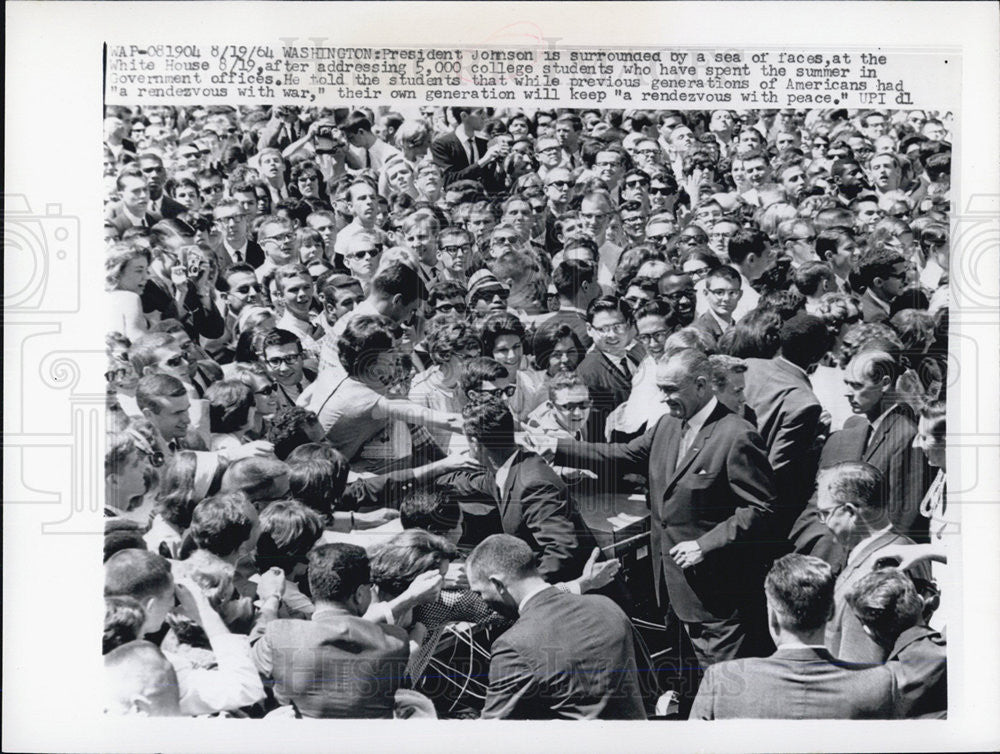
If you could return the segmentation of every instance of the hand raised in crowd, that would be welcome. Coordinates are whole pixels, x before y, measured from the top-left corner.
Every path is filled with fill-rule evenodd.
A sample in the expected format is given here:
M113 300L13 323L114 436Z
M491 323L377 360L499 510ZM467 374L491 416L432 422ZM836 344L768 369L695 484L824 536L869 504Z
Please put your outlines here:
M283 593L286 579L284 571L279 567L273 567L262 573L257 586L257 595L262 602L272 597L280 597Z
M600 548L595 547L584 566L583 571L578 581L582 593L598 590L611 583L621 568L620 560L613 559L597 562L601 552Z

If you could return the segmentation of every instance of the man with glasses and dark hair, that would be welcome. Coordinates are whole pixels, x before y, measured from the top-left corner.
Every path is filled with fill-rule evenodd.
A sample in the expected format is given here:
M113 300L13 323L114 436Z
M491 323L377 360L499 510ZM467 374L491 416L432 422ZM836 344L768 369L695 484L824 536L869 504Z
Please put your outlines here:
M508 369L491 357L479 357L470 360L464 366L461 377L461 389L469 403L492 399L508 401L516 394L516 386Z
M264 263L257 268L257 275L259 280L263 281L267 275L280 266L296 261L295 248L295 235L293 226L291 221L278 215L270 215L259 224L257 234L258 242L265 255Z
M298 398L312 380L304 372L304 364L302 343L297 335L286 330L275 329L262 341L261 360L269 376L275 382L279 408L295 405Z
M446 277L451 281L458 281L464 283L467 278L466 269L474 247L474 237L467 229L456 226L449 226L441 230L438 239L438 253L439 265Z
M892 302L897 298L906 286L907 274L907 262L901 254L888 248L872 250L862 257L857 266L858 281L866 287L861 299L862 317L866 323L879 323L889 320Z
M594 346L577 368L577 373L588 386L593 401L588 430L591 438L604 438L606 421L612 410L627 400L632 389L633 378L638 370L639 359L635 352L630 350L635 334L635 320L631 309L627 303L615 297L602 296L595 299L589 304L587 311L588 333L593 340Z

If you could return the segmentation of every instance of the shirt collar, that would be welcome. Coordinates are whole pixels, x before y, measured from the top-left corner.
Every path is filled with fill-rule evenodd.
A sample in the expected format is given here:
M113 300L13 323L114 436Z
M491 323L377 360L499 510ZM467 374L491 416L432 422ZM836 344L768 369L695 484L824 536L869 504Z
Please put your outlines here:
M564 311L576 313L586 317L586 313L585 310L575 306L563 304L559 309L560 312Z
M869 437L872 437L886 418L899 404L893 404L874 420L871 425L871 431Z
M548 583L544 583L530 591L523 597L519 603L518 608L519 613L522 613L526 604L535 596L550 587Z
M732 326L733 322L727 322L720 317L709 307L708 312L713 319L718 323L720 327L724 332Z
M501 496L502 497L504 491L504 487L514 461L520 450L515 450L497 470L495 473L495 480Z
M887 313L891 311L891 305L881 299L868 287L868 293L872 300L881 308L887 312Z
M777 356L776 359L791 367L797 374L801 374L806 380L808 383L809 379L808 373L798 365L797 365L792 362L781 356Z
M693 416L686 421L692 433L690 436L692 437L698 433L714 410L718 403L717 399L713 396L708 403Z
M123 213L134 225L139 226L143 225L144 220L144 216L139 216L135 215L128 210L124 203L122 203L121 208Z

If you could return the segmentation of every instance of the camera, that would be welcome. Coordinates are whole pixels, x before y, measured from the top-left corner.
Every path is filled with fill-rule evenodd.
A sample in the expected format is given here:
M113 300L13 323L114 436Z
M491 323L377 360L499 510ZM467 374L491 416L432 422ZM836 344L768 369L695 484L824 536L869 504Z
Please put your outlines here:
M334 153L340 149L345 145L344 137L338 128L329 124L325 124L318 127L317 131L314 137L314 146L317 154L327 154Z
M5 260L4 313L36 312L67 313L80 311L80 235L78 218L63 215L61 204L47 204L44 216L33 213L25 196L20 194L5 195L3 241Z

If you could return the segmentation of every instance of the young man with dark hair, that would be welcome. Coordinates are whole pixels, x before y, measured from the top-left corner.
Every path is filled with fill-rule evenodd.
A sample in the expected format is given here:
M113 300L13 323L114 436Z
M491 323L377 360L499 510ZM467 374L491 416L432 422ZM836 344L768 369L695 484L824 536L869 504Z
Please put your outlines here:
M700 720L761 718L806 719L886 719L895 717L899 698L898 687L888 668L846 664L824 645L824 629L833 611L834 599L834 576L828 564L818 558L790 553L775 562L765 581L769 631L778 650L768 658L737 659L708 667L689 717ZM742 692L734 694L727 684L737 684Z
M596 267L589 262L573 259L565 259L554 268L552 280L559 298L559 310L543 320L539 326L538 331L555 329L564 324L571 327L585 347L589 348L593 342L588 332L586 316L587 306L601 293L596 280Z
M708 304L708 310L693 322L693 326L701 330L716 340L726 331L734 325L734 314L743 295L742 276L732 267L725 265L709 272L705 279L705 294Z
M629 350L635 336L634 315L626 302L614 297L600 297L593 300L587 308L588 332L595 344L577 368L577 373L588 386L593 404L588 423L588 437L596 439L605 438L605 422L612 411L627 400L632 390L632 382L641 361L634 352Z
M487 113L485 108L451 107L450 111L456 125L454 131L437 138L431 143L430 152L434 162L443 171L445 188L458 180L475 180L481 182L489 195L502 191L504 187L495 168L497 163L502 163L509 153L510 145L504 142L498 142L492 146L488 146L488 140L481 135Z
M893 302L905 288L907 276L907 264L905 258L897 252L889 249L879 249L871 251L862 257L857 266L858 279L866 288L861 300L863 321L873 323L884 322L889 319Z

